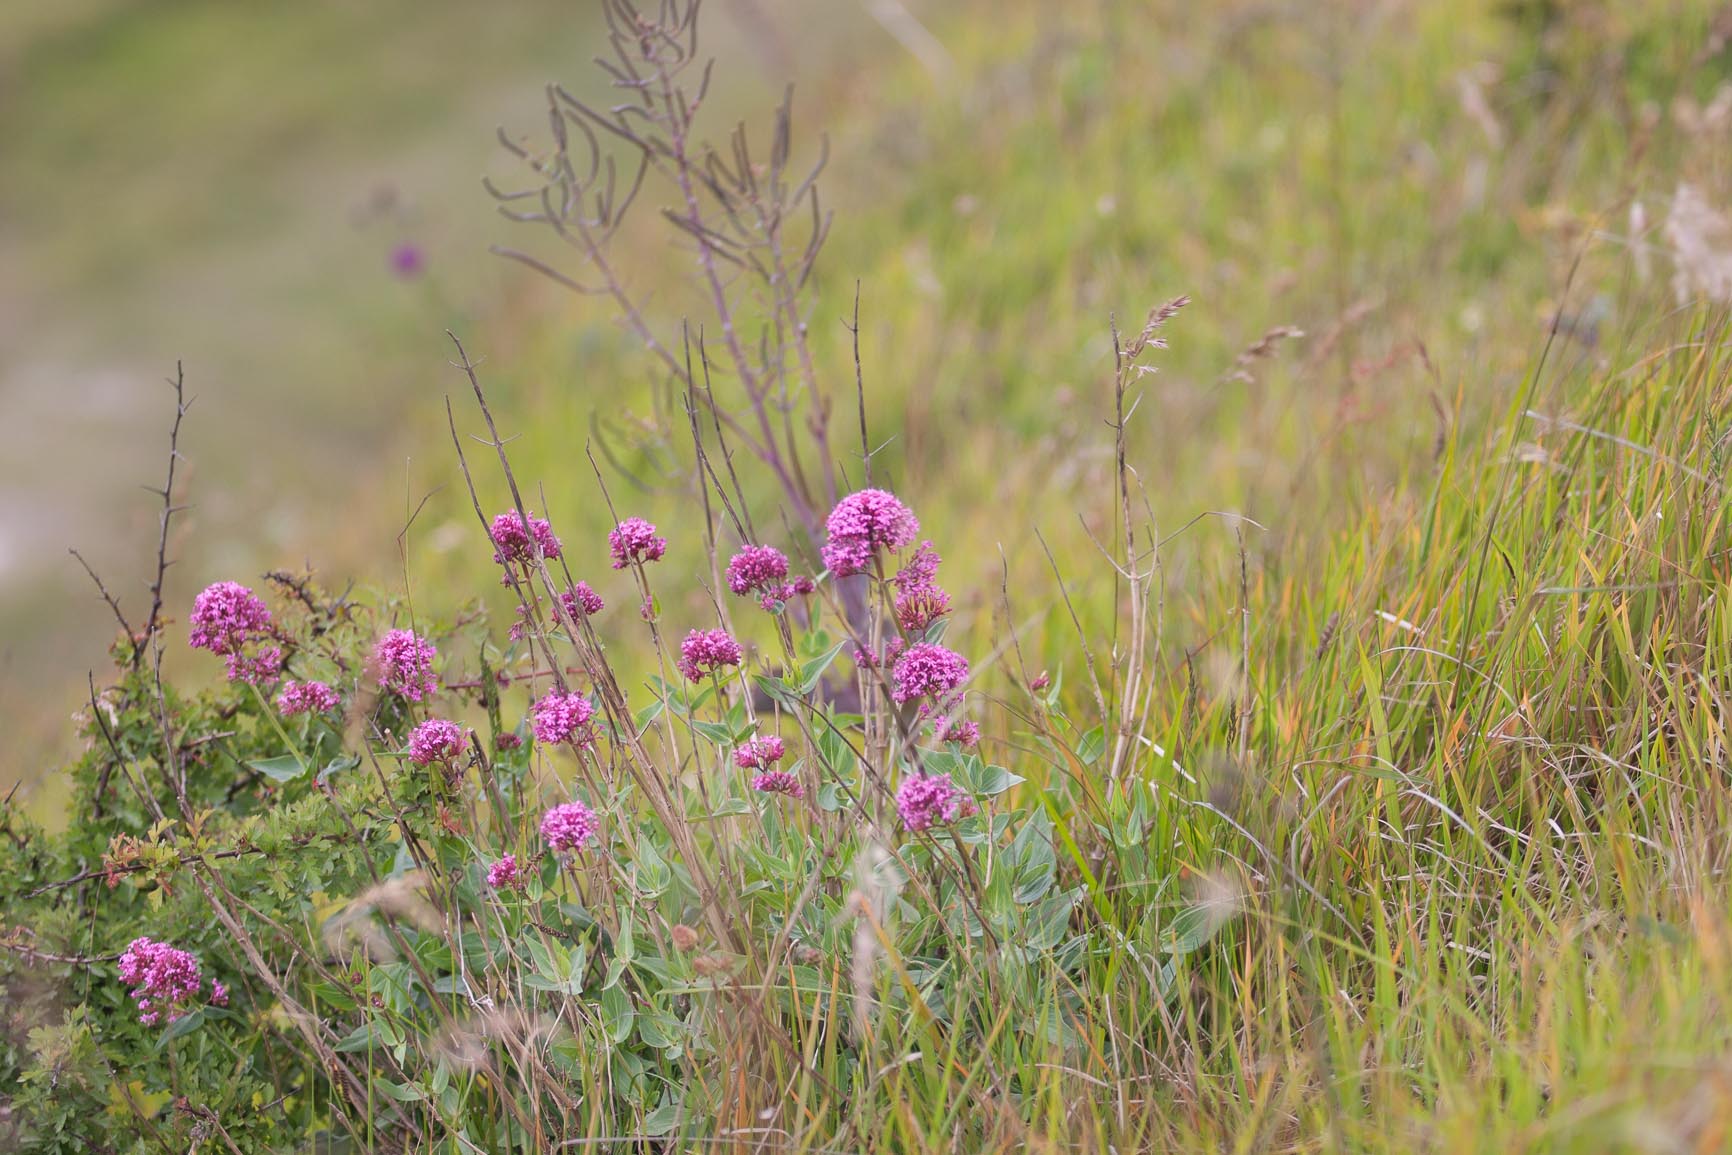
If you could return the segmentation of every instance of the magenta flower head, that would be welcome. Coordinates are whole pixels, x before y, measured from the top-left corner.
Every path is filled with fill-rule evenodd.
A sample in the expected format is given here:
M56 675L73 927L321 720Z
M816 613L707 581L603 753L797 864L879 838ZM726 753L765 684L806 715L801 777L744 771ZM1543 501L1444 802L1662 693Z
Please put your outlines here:
M609 534L609 543L615 569L623 569L632 564L661 560L667 547L666 539L657 535L655 526L642 518L632 517L619 522Z
M933 585L942 560L930 541L924 541L913 556L892 579L898 590L904 593Z
M961 719L948 720L940 720L938 727L941 741L945 743L956 743L968 749L978 745L980 738L979 726L973 721Z
M745 547L733 556L727 567L727 580L730 590L739 597L779 585L789 574L789 564L785 555L772 546L757 545Z
M908 648L897 657L892 668L892 696L899 705L923 697L938 700L958 689L969 676L969 665L966 659L943 646L933 643L921 643Z
M842 577L865 572L877 550L900 550L912 542L919 532L919 523L911 511L891 493L876 489L865 489L849 495L839 502L827 519L828 542L821 551L826 565L835 576Z
M582 802L570 802L553 807L545 814L540 827L542 836L549 846L556 851L579 851L597 831L596 814Z
M759 735L752 738L737 748L734 753L734 760L741 769L754 770L768 770L785 756L785 746L782 738L775 735Z
M678 663L679 669L690 682L697 683L721 668L738 666L744 656L738 642L722 629L692 630L681 643L681 656Z
M569 741L581 749L586 749L593 745L594 736L589 723L595 711L592 704L584 695L554 691L536 701L532 707L532 727L536 740L544 744L555 745Z
M292 716L308 713L324 713L336 710L340 704L340 697L335 689L322 682L289 680L284 683L277 696L276 703L279 710L284 716Z
M495 545L494 561L503 565L514 562L526 564L533 560L532 540L546 559L556 559L561 556L562 546L547 520L529 515L527 530L523 518L514 510L498 514L491 523L490 535Z
M898 625L904 631L911 634L922 634L933 624L949 612L951 608L949 594L934 583L907 590L898 594L894 602L894 615Z
M256 685L267 685L276 681L280 674L283 662L283 654L280 647L271 645L259 647L251 653L236 651L229 653L226 659L228 680L250 683Z
M949 775L911 775L904 780L897 794L897 807L905 827L912 832L924 831L936 825L948 825L967 815L975 813L977 809L973 801L955 787Z
M569 617L574 620L600 613L605 607L604 601L586 582L578 581L572 588L561 595L561 599Z
M166 1015L170 1023L184 1015L186 1006L198 996L202 983L200 964L190 953L141 936L133 941L119 959L119 975L122 981L133 988L132 995L138 1006L140 1023L148 1026L157 1024ZM226 993L218 985L218 991L226 1003Z
M448 764L458 759L463 752L467 730L455 722L434 718L421 723L411 733L408 748L410 760L417 766L423 767L437 763Z
M754 777L751 782L752 789L762 793L781 794L796 798L803 798L805 794L804 788L794 774L785 771L769 770Z
M189 640L193 647L224 655L230 655L271 630L271 614L264 602L249 588L231 581L220 581L209 586L196 597L189 618L192 627Z
M433 644L407 629L391 629L376 645L372 654L381 689L398 692L411 701L419 701L438 692L438 682L432 670L437 651Z
M504 889L521 887L523 881L516 858L511 854L506 854L490 866L486 876L488 885L495 889Z
M424 270L425 260L423 251L420 247L412 243L405 242L396 246L391 252L390 261L393 271L400 277L407 280L419 277Z

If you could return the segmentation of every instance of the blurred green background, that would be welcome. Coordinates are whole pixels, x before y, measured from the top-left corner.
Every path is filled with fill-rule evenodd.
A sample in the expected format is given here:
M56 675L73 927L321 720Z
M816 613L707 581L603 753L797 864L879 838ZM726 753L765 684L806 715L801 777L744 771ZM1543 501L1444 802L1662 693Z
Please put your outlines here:
M479 179L500 164L495 128L538 129L547 81L598 91L591 62L599 21L595 4L528 0L507 4L230 0L18 0L0 6L0 545L0 781L35 778L64 748L89 669L102 676L114 622L67 549L78 548L141 621L158 509L142 485L160 486L172 400L164 381L181 359L195 404L184 429L185 499L193 506L177 526L171 611L214 577L311 564L336 581L390 573L403 512L433 486L416 439L448 385L443 328L486 330L498 350L540 311L538 279L486 252L506 231ZM718 0L706 16L705 45L730 62L716 101L750 106L776 93L788 76L821 76L842 63L847 29L877 27L853 5L823 17L771 0Z

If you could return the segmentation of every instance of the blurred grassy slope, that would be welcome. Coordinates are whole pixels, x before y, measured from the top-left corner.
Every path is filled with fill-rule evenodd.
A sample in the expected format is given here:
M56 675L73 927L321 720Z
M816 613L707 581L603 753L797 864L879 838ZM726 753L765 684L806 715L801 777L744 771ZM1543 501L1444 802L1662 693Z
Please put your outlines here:
M864 364L880 469L913 504L943 549L984 653L1005 570L1041 621L1059 608L1036 529L1086 592L1107 593L1111 579L1090 538L1107 536L1097 498L1110 488L1110 314L1132 329L1158 300L1192 293L1132 426L1133 459L1169 532L1210 511L1239 510L1269 528L1248 533L1247 547L1272 581L1301 578L1333 542L1328 530L1375 517L1397 478L1426 465L1449 429L1500 413L1535 362L1565 286L1581 335L1601 338L1649 323L1663 285L1634 280L1625 220L1633 198L1656 220L1695 146L1663 113L1677 97L1708 99L1725 70L1702 56L1711 4L1583 5L1563 11L1485 1L1454 4L1109 4L1079 8L1013 3L948 5L932 22L954 59L948 84L905 59L830 85L807 104L800 141L812 153L819 123L832 130L835 160L823 186L838 215L812 318L827 381L845 398L853 382L843 318L862 284ZM597 334L607 303L583 298L483 373L525 403L507 410L518 475L541 487L581 575L627 605L626 586L609 589L602 538L609 517L577 448L595 421L619 431L619 455L648 491L615 476L613 501L657 518L674 538L672 587L694 589L682 612L695 623L711 612L692 578L707 578L685 475L690 446L630 341ZM487 590L490 565L457 487L429 511L444 544L470 543L437 563L440 584ZM1168 582L1180 589L1238 569L1232 527L1203 522L1166 557ZM703 307L680 289L685 257L648 272L665 334ZM1235 355L1280 324L1306 332L1232 379ZM1225 620L1182 622L1173 641L1199 647ZM1589 340L1564 340L1565 364L1592 364L1599 356ZM773 493L759 486L759 525L779 523ZM854 445L850 404L842 405L842 445Z
M183 522L171 595L181 604L212 577L310 561L327 571L379 576L394 565L389 543L417 485L414 425L442 388L443 327L488 323L502 337L521 321L525 275L484 252L499 227L477 178L496 150L494 127L535 108L545 81L584 70L598 23L595 6L538 0L495 6L381 0L376 3L67 2L7 4L0 13L0 431L0 712L10 730L0 776L33 778L65 741L66 714L81 701L84 670L101 667L113 623L65 549L79 547L137 614L157 512L139 484L160 484L170 408L162 378L183 358L195 407L184 432L190 512ZM722 0L710 20L710 47L735 62L720 99L757 90L773 46L747 44L753 4ZM395 278L389 254L402 243L421 250L425 276Z

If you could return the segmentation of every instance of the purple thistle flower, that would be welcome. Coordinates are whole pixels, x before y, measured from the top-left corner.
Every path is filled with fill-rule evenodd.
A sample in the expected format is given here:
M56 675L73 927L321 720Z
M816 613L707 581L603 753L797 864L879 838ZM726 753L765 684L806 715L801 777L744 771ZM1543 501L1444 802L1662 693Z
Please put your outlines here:
M681 655L678 664L679 669L690 682L699 683L719 668L738 666L744 656L738 642L722 629L713 629L708 631L692 630L681 643Z
M222 655L233 654L258 637L268 634L272 620L268 607L250 588L231 581L221 581L208 586L195 598L189 621L192 627L189 639L191 646Z
M134 939L120 958L118 969L121 980L135 989L131 992L140 1012L139 1021L148 1026L158 1023L166 1012L168 1021L173 1022L184 1014L185 1005L196 998L202 985L200 963L189 953L145 937ZM221 991L225 1002L227 991Z
M393 272L401 278L408 280L418 278L424 270L424 253L420 247L412 243L405 242L396 246L391 252L390 261Z
M551 848L557 851L579 851L596 832L597 824L594 812L583 803L574 801L553 807L544 816L540 829L543 838Z
M667 547L666 539L656 535L656 526L639 517L630 517L618 523L609 534L609 543L615 569L623 569L632 564L661 560Z
M776 735L759 735L752 738L737 748L734 753L734 759L738 768L750 770L766 770L772 767L785 756L785 745L782 738Z
M942 775L913 775L905 778L897 794L897 807L905 827L912 832L924 831L935 825L947 825L977 811L974 802L956 788L948 774Z
M943 646L933 643L922 643L910 647L896 658L892 671L893 685L892 696L899 705L920 697L940 699L959 688L969 676L969 665L966 659Z
M511 854L506 854L490 866L486 876L487 884L495 889L519 888L523 881L516 858Z
M582 750L593 746L594 736L589 724L594 713L594 707L587 698L579 694L554 691L536 701L532 707L532 727L536 740L544 744L555 745L569 741Z
M912 542L919 532L919 523L911 511L893 495L880 489L865 489L844 497L829 515L826 526L829 540L821 552L826 565L835 576L842 577L864 572L869 566L876 550L899 550Z
M743 596L775 586L788 576L789 564L785 555L772 546L746 546L732 557L727 568L727 581L730 589L735 595Z
M448 764L459 758L463 752L467 730L455 722L434 718L419 724L410 735L408 750L410 761L421 768L436 763Z
M754 790L762 793L781 794L796 798L804 798L805 789L794 774L784 771L770 770L755 776L750 783Z
M322 682L289 680L284 683L277 696L276 704L280 712L287 717L307 713L324 713L336 710L340 704L340 697L336 690Z
M409 700L418 702L437 692L438 684L432 668L437 651L433 644L407 629L393 629L380 639L373 650L373 660L381 688L399 693Z
M514 510L498 514L491 523L490 536L496 547L494 557L495 562L504 565L514 562L526 565L533 560L532 539L544 558L551 560L561 557L562 546L547 520L529 515L527 531L522 517Z

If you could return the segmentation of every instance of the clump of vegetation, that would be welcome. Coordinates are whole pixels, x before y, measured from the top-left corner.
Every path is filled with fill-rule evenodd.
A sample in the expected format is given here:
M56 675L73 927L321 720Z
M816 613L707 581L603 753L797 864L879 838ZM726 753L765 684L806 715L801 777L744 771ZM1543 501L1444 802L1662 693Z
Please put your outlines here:
M1721 1088L1732 910L1717 884L1731 827L1723 712L1729 674L1726 321L1718 308L1687 308L1609 335L1561 299L1534 360L1499 406L1465 407L1382 454L1378 491L1279 540L1244 513L1159 523L1165 466L1136 435L1162 397L1149 382L1203 308L1180 296L1100 328L1100 379L1072 402L1103 420L1072 549L1035 549L1035 567L934 530L928 501L992 523L997 512L892 475L857 338L835 351L808 336L823 217L813 179L788 180L789 117L779 115L766 169L741 134L718 156L692 135L704 83L689 4L646 13L611 0L615 78L633 111L603 110L552 89L547 150L514 145L543 183L497 195L577 253L594 284L526 252L511 255L577 287L602 289L665 378L652 438L618 457L655 452L685 516L653 523L600 467L583 511L526 486L474 359L452 342L497 477L475 476L454 406L446 418L472 509L468 567L510 594L509 625L485 604L325 590L307 574L220 582L185 600L186 639L228 677L199 693L163 676L163 652L179 643L165 579L178 482L168 474L152 608L136 630L117 598L116 678L90 694L70 822L49 834L10 803L0 814L9 1138L32 1150L373 1148L462 1152L562 1148L799 1150L1688 1148L1714 1145L1731 1120ZM626 289L610 245L640 185L657 173L678 196L664 217L695 264L710 328L664 329ZM1219 381L1249 387L1298 329L1280 325L1220 366ZM1713 228L1672 246L1681 278L1712 267ZM1571 40L1535 10L1550 76L1569 77Z

